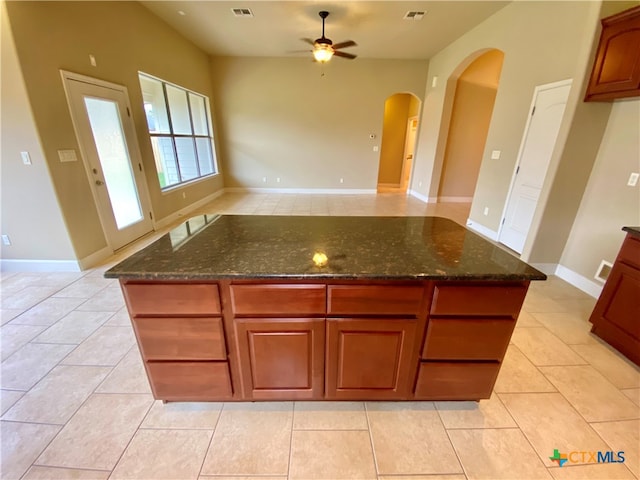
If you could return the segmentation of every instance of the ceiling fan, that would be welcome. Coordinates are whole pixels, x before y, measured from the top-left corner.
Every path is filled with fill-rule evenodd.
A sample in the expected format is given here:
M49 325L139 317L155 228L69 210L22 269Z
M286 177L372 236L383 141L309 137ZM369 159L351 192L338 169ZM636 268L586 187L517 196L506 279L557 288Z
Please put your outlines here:
M340 51L340 49L356 46L358 45L352 40L349 40L335 44L328 38L325 37L325 20L329 15L329 11L320 11L319 15L322 19L322 36L314 41L308 38L301 39L314 47L312 51L315 61L322 63L326 63L334 56L350 59L356 59L356 55Z

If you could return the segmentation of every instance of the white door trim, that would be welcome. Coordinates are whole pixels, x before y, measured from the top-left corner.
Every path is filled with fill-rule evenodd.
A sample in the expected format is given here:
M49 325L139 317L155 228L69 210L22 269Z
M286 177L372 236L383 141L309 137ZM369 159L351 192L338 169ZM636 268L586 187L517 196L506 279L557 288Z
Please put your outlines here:
M127 86L113 83L99 79L61 69L60 72L66 99L69 106L72 105L70 87L69 81L76 81L121 92L124 94L126 106L129 112L132 112ZM112 252L116 250L113 245L112 240L107 233L106 226L107 222L98 206L100 201L94 182L90 164L88 159L89 155L79 137L80 128L73 114L70 113L71 118L80 151L80 154L93 198L106 242ZM132 156L131 161L133 165L139 163L144 181L138 186L139 190L138 194L141 198L141 206L147 205L152 217L151 221L152 229L155 225L155 217L146 179L145 172L134 123L133 118L131 118L132 130L127 138L127 143ZM143 207L143 215L148 214Z
M418 115L414 115L407 118L407 127L403 152L403 157L400 181L400 188L405 190L406 192L411 184L415 162L415 154L419 124L419 119ZM408 149L411 138L411 125L414 120L416 123L416 129L413 140L413 149L411 161L410 171L407 173L408 153ZM405 181L405 176L408 179Z
M499 241L504 225L507 211L513 190L515 185L516 173L521 162L533 116L531 113L535 105L540 92L564 86L571 86L573 79L564 80L536 86L532 98L528 112L528 114L517 156L517 160L513 168L509 189L504 203L500 222L497 233L497 239Z

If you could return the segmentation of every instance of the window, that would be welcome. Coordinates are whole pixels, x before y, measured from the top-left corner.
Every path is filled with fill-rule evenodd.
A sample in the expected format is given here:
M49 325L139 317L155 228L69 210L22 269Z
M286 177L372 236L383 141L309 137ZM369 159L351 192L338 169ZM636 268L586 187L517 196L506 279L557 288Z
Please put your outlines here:
M160 185L164 189L217 173L210 117L209 101L207 97L139 72L139 78L143 95L144 107Z

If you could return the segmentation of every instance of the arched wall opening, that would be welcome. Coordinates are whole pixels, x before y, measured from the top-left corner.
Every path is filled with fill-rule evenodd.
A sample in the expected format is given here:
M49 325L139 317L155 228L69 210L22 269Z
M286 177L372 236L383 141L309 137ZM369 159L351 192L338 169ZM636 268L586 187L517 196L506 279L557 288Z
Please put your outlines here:
M471 202L474 194L483 157L505 53L496 49L482 49L464 59L452 73L447 82L443 113L443 120L436 151L431 191L435 193L439 202Z
M378 192L399 192L406 193L409 184L415 151L421 102L416 95L409 93L399 93L389 96L385 101L379 165L377 188Z

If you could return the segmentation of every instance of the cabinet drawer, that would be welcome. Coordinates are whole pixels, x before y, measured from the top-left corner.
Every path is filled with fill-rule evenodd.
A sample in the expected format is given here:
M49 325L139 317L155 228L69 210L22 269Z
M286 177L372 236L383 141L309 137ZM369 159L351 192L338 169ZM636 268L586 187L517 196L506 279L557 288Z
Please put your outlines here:
M424 291L423 286L396 286L378 285L362 286L340 285L329 285L328 290L328 315L403 315L415 316L419 314Z
M435 288L431 311L431 315L481 316L510 316L515 319L519 312L527 291L527 287L519 285L501 286L476 285L472 286L439 284Z
M422 362L420 366L415 393L415 399L432 400L460 400L485 399L490 397L494 385L501 365L496 362L472 363Z
M326 285L294 284L253 284L251 285L230 285L232 308L235 315L320 315L324 315L326 308Z
M226 350L221 318L153 318L140 317L132 319L139 342L141 351L146 360L226 360Z
M630 265L640 269L640 240L637 239L629 235L627 235L620 250L619 255L619 260Z
M168 283L146 284L127 283L123 285L124 294L131 315L217 315L221 313L218 287L214 284L172 284Z
M503 319L463 319L447 318L443 319L431 318L428 323L426 339L422 355L423 359L444 360L502 360L515 325L515 320Z
M147 362L146 366L151 386L156 399L171 401L211 401L228 399L232 398L232 390L228 366L227 362Z

